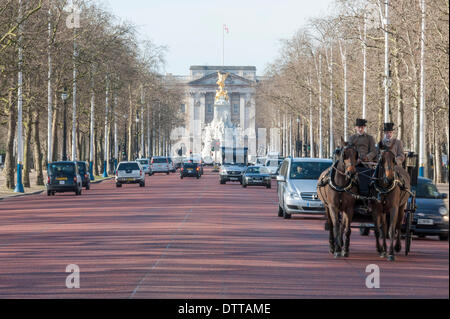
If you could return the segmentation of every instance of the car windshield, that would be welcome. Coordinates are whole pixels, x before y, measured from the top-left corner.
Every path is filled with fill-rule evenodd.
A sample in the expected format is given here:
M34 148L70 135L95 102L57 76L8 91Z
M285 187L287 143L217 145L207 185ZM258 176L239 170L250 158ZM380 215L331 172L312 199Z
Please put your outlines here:
M58 163L54 164L51 164L50 167L50 171L52 175L63 176L70 175L68 176L76 174L75 173L75 165L71 163Z
M440 194L437 188L434 184L430 183L419 182L417 186L412 186L412 190L416 190L416 197L419 198L439 198Z
M152 163L167 163L167 159L165 158L154 158L152 161Z
M120 163L118 167L118 170L140 170L139 165L136 163Z
M144 165L148 165L149 163L149 161L147 160L138 160L139 163Z
M243 166L247 165L245 163L241 163L227 162L228 163L224 163L223 165L238 166Z
M331 163L325 162L293 162L291 165L290 175L290 179L314 180L317 180L322 172L332 165Z
M267 162L266 165L267 166L277 167L284 161L282 160L271 160Z
M249 167L246 171L246 173L255 174L268 174L268 172L266 168L264 167Z

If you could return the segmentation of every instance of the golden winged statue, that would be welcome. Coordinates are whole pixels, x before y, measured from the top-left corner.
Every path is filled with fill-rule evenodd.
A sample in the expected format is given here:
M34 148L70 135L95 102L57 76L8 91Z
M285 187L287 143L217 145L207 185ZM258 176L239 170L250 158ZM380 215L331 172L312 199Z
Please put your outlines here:
M223 96L226 100L227 101L229 100L228 95L226 90L224 90L225 85L225 81L229 74L230 73L223 74L218 71L218 79L216 83L217 85L218 83L219 88L216 92L215 100L217 101L219 98Z

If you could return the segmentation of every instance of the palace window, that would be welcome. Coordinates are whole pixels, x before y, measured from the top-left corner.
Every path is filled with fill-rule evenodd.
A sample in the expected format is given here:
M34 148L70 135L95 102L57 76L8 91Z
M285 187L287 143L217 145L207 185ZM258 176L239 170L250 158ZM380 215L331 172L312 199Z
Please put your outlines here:
M212 106L213 105L208 103L207 106L207 113L212 113L213 111Z
M185 104L181 104L180 109L181 113L185 113Z
M239 112L239 104L235 103L234 105L233 103L233 112L234 114L238 114Z

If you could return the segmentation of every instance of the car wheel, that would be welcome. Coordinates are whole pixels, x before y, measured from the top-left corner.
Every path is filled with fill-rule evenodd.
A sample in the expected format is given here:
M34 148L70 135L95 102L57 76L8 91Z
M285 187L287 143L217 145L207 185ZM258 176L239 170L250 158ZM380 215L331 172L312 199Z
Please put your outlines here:
M51 191L47 191L47 195L50 196L52 195L52 192Z
M448 234L446 235L439 235L439 239L442 241L448 241L449 237Z
M200 177L200 175L197 175L196 178L199 179Z
M278 213L278 217L283 217L284 213L283 215L283 208L282 210L281 206L279 206Z
M86 190L90 190L90 185L89 183L86 187Z
M362 236L369 236L370 232L370 228L368 227L363 227L359 229L361 237Z
M139 185L140 183L140 187L145 187L145 182L140 182Z
M169 175L169 171L168 172L167 170L166 175Z
M183 177L184 176L180 175L180 179L183 179Z
M118 188L123 186L122 185L121 183L116 183L116 187Z
M52 196L55 196L56 192L53 191L52 194Z
M246 188L247 186L245 183L241 183L243 188Z
M426 238L426 235L424 235L421 234L417 236L422 239Z
M286 219L290 219L291 218L291 214L288 214L284 208L283 213L283 218Z
M266 188L269 189L271 188L271 184L267 184Z
M221 179L220 182L220 184L226 184L226 182L225 181Z

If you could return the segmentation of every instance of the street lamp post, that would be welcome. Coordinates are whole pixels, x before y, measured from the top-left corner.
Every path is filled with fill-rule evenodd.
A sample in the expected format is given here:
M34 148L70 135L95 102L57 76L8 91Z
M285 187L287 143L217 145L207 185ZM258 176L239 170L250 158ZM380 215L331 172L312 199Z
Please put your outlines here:
M67 100L68 96L67 92L67 88L68 87L64 86L64 90L61 95L62 101L63 99L64 109L64 113L63 118L64 116L63 123L63 143L62 160L65 161L67 160L67 150L66 146L67 140L67 122L66 118L67 108Z

